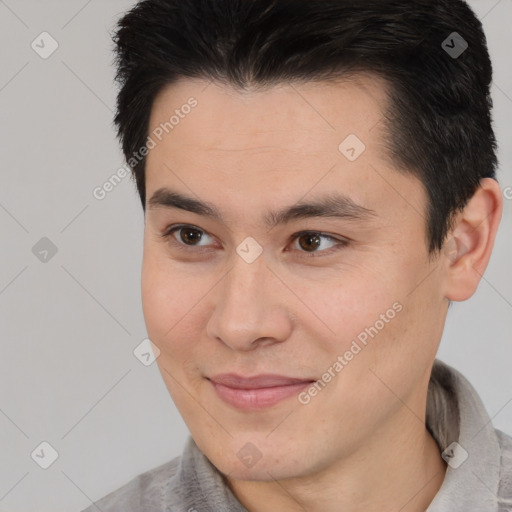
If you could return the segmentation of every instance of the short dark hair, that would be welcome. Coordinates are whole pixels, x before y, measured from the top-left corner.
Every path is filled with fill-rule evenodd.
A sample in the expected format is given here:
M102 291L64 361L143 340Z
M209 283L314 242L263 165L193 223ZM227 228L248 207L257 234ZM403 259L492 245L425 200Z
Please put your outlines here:
M385 113L386 147L398 170L411 173L421 180L428 196L426 232L429 254L441 249L457 212L463 209L485 176L496 179L496 140L492 129L490 88L492 69L482 25L466 2L457 0L142 0L119 20L114 39L119 89L115 121L126 160L147 142L150 112L156 95L166 86L181 78L199 78L238 88L267 87L293 81L320 81L368 71L384 79L388 87L389 106ZM145 211L145 157L130 166Z

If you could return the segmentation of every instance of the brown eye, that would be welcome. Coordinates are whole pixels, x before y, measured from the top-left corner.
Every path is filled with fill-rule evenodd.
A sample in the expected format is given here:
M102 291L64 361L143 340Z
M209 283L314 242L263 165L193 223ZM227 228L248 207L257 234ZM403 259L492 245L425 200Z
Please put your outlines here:
M350 244L348 239L334 237L324 233L315 231L304 231L295 234L293 237L293 248L298 252L300 256L307 257L315 257L326 256L346 247Z
M199 228L192 225L173 225L168 228L161 236L167 240L175 247L185 249L196 250L196 248L202 250L206 249L208 245L211 245L212 237L206 232Z
M316 250L320 246L321 242L321 238L317 234L313 233L309 233L307 234L301 235L298 239L299 244L301 248L308 252L312 252Z
M187 227L185 228L179 228L180 237L181 241L188 245L195 245L201 240L202 236L202 232L194 228Z

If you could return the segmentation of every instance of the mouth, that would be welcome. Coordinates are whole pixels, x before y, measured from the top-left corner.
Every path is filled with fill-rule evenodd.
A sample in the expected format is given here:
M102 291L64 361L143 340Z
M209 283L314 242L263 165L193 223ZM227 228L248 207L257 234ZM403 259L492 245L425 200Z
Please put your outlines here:
M260 375L252 377L244 377L234 374L223 374L207 378L214 388L217 394L223 401L236 408L250 410L256 410L270 407L292 396L296 395L305 388L315 381L314 379L304 379L272 374Z

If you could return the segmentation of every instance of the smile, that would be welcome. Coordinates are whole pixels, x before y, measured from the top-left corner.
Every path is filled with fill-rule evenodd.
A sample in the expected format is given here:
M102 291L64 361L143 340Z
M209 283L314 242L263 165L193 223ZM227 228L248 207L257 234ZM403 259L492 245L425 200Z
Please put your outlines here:
M239 409L254 410L270 407L292 396L295 396L314 381L274 375L264 375L255 377L247 378L240 377L232 374L225 374L208 379L218 396L226 403Z

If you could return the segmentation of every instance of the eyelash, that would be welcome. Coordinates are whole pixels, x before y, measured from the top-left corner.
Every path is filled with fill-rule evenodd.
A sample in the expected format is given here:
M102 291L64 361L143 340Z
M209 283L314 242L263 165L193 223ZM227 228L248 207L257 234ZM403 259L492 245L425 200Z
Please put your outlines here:
M310 230L296 233L292 236L291 242L295 242L299 237L306 235L318 235L321 237L330 241L337 242L336 246L318 252L316 251L310 252L298 250L303 255L301 256L306 258L327 256L338 250L342 249L348 246L350 242L349 240L336 238L330 235L317 231ZM187 224L170 225L160 236L177 248L188 253L193 252L198 253L209 252L209 249L203 246L189 246L183 243L178 242L173 236L173 234L181 229L187 228L191 228L198 231L203 234L210 236L207 232L196 226Z

